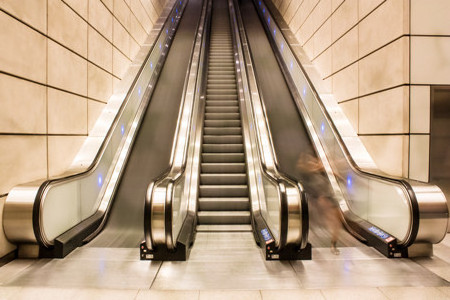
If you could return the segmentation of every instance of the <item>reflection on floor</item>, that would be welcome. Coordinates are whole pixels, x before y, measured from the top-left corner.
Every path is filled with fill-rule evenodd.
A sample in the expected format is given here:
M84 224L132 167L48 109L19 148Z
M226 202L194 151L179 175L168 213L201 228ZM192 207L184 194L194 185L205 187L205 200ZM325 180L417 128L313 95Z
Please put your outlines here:
M340 247L341 255L333 255L328 248L314 248L312 261L295 261L289 262L265 261L250 232L222 233L207 232L198 234L188 262L159 262L139 261L139 249L119 248L108 249L102 248L80 248L62 260L41 259L37 260L18 259L0 268L0 299L221 299L368 299L450 299L450 234L442 243L435 246L435 255L431 258L401 259L389 260L371 248L363 246L353 247Z

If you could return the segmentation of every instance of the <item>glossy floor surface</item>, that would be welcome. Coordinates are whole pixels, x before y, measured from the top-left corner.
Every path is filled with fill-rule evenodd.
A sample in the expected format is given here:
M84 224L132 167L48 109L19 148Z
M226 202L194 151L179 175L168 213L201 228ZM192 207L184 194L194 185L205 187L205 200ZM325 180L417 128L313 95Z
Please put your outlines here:
M79 248L64 259L15 260L0 268L0 299L178 299L267 299L271 298L286 299L358 299L362 297L369 299L450 299L450 236L435 247L434 256L430 258L400 259L388 259L367 246L345 247L343 243L338 243L340 255L333 255L328 247L313 247L313 258L309 261L265 261L250 232L199 232L189 260L185 262L162 262L140 261L138 248L101 248L89 247Z

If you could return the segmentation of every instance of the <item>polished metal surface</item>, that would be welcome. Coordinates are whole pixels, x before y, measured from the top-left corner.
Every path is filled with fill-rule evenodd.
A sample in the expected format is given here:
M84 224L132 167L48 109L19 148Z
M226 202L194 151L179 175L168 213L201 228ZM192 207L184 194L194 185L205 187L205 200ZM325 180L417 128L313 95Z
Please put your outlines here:
M200 91L200 84L203 77L202 56L201 48L203 44L208 1L204 1L200 11L201 15L197 22L195 38L192 43L190 57L184 83L182 98L169 163L169 171L161 174L150 183L147 190L145 201L145 209L150 211L149 218L143 222L150 222L150 227L145 223L145 240L148 248L152 249L155 245L164 245L169 249L173 249L192 200L191 190L195 181L189 180L199 174L185 173L186 165L192 166L188 162L188 155L193 151L189 151L198 129L196 125L197 113L201 98ZM187 170L191 171L192 167Z
M448 209L444 206L445 200L442 193L436 192L437 187L430 187L425 195L415 195L416 188L414 183L388 177L373 169L363 171L355 162L350 155L356 153L356 157L366 157L353 149L348 149L345 142L352 133L344 128L345 120L338 118L344 116L337 105L327 97L322 94L322 100L299 62L305 58L297 58L293 49L284 36L288 35L289 30L280 30L277 24L282 18L274 19L269 9L277 10L271 4L267 5L262 1L254 1L255 5L267 30L271 45L286 75L286 80L300 110L306 110L307 114L303 114L307 124L311 123L315 132L312 136L313 142L319 141L323 148L323 153L319 153L319 158L325 158L324 163L325 168L329 167L329 178L334 190L342 190L339 194L343 196L340 204L348 218L362 218L368 221L396 237L400 245L406 247L415 242L437 243L445 236L447 223L442 221L448 217Z
M307 242L308 225L304 221L308 209L303 195L301 185L290 179L280 171L264 104L258 87L251 53L248 45L246 33L239 9L236 9L236 15L234 28L235 36L240 36L240 40L236 40L236 58L239 63L238 71L240 91L240 100L245 103L243 111L247 112L243 116L244 131L246 135L247 142L246 146L250 177L252 182L251 187L253 197L252 202L253 215L261 213L276 239L279 247L283 247L284 243L298 245L303 248ZM234 5L238 6L235 2L230 4L231 9L234 10ZM261 199L256 201L253 199Z

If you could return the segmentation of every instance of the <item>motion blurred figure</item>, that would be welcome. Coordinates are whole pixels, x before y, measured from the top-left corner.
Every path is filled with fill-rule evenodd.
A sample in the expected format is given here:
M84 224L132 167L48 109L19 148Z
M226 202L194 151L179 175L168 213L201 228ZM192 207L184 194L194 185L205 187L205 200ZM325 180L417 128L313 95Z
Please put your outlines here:
M338 206L333 193L330 188L330 185L325 173L324 167L318 158L310 154L302 153L297 162L297 167L303 175L304 180L302 183L304 186L306 191L312 200L312 204L317 208L323 221L331 236L331 252L337 256L340 252L336 246L338 241L342 225L341 222Z

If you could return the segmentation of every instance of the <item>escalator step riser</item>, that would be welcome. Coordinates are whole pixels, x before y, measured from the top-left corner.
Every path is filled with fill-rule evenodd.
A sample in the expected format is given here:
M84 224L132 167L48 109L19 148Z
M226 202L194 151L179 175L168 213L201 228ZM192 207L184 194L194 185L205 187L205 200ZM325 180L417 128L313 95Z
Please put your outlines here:
M217 198L209 197L207 198L199 198L199 210L206 211L249 211L250 205L249 198L242 197L224 198L226 197Z
M223 214L224 212L207 212L201 211L203 212L198 212L198 223L201 224L250 224L250 212L237 212L234 214L231 212L226 212L228 214Z
M205 120L204 123L205 127L240 127L241 125L241 121L239 120Z
M243 140L242 136L238 135L221 135L217 136L213 135L204 135L203 139L203 143L208 144L242 144Z
M241 144L203 144L203 148L202 149L203 153L234 153L243 152L243 145Z
M245 162L245 158L244 153L203 153L202 156L202 162L205 163L243 163Z
M205 120L239 120L240 118L240 114L238 113L206 113L205 116Z
M204 173L244 173L246 172L245 163L202 163L201 166L201 172Z
M200 184L203 185L246 185L247 183L247 178L245 173L240 173L242 174L236 173L229 174L227 173L223 173L215 174L217 173L213 173L211 174L201 174L200 177Z
M212 88L208 87L207 90L207 95L237 95L237 89L235 88L223 89L216 88Z
M227 106L238 107L239 105L238 101L236 100L214 100L210 99L206 101L206 105L207 107L211 106L212 107L223 106Z
M239 107L221 106L218 106L214 107L206 107L206 113L239 113Z
M248 197L248 189L247 185L200 185L199 190L199 196L202 197Z
M241 135L242 133L242 128L240 127L205 127L204 130L204 134L207 135Z
M208 93L206 97L208 101L209 100L232 100L237 101L237 95L208 95Z

